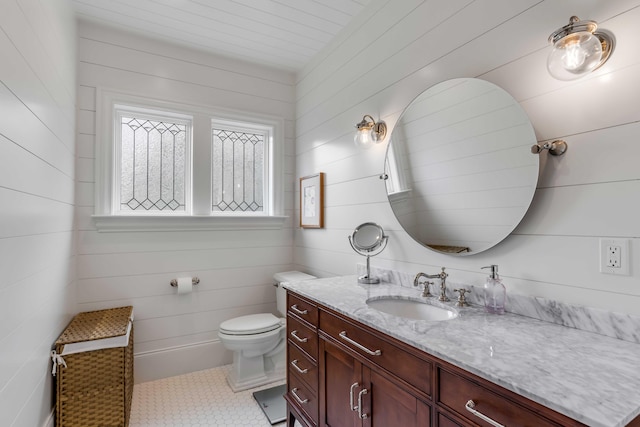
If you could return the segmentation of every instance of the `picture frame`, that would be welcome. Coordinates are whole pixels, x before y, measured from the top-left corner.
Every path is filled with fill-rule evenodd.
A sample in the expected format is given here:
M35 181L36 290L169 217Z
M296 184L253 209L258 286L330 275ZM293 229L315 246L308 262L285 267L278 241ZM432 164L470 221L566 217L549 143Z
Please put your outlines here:
M324 173L317 173L317 174L306 176L300 178L300 228L324 228Z

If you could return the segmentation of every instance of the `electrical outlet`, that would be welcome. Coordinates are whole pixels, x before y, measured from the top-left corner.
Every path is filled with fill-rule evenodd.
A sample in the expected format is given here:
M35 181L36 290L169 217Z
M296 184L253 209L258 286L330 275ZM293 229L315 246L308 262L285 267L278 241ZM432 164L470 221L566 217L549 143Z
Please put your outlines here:
M621 268L621 247L617 245L609 245L605 247L606 253L606 259L605 259L607 267L617 268Z
M629 275L629 239L600 239L600 272L606 274L625 275Z

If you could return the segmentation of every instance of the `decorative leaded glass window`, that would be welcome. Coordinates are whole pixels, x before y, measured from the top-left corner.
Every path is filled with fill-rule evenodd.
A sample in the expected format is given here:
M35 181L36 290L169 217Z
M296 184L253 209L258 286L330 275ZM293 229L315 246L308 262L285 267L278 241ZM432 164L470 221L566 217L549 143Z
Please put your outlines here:
M133 230L158 231L245 229L280 229L287 218L284 214L284 120L279 118L211 108L166 100L153 99L107 90L97 89L97 101L95 190L95 226L99 231L116 232Z
M242 123L213 120L212 125L212 213L263 214L268 211L268 152L270 132L268 128Z
M149 113L121 108L117 110L116 132L118 143L116 185L114 207L123 214L146 213L177 213L184 214L190 211L188 196L190 189L190 168L191 120L176 116L153 115Z

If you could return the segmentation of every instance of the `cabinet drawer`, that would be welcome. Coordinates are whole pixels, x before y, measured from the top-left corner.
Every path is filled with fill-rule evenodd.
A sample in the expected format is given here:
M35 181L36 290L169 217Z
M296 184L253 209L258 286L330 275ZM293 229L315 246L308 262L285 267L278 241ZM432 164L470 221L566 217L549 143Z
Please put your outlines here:
M373 363L385 369L415 387L426 395L431 397L431 382L433 366L431 362L421 359L349 322L324 311L320 311L319 329L336 340Z
M287 360L289 376L294 375L300 378L312 391L317 391L318 387L318 367L308 356L294 345L289 345L288 348Z
M437 427L465 427L466 424L462 424L452 420L448 417L441 413L438 413L437 418Z
M297 376L292 376L288 378L288 401L296 407L300 412L304 412L304 414L314 421L317 426L318 420L318 409L319 407L317 398L317 394L312 392Z
M522 426L537 427L559 426L532 411L517 404L506 397L467 379L439 368L438 382L439 396L440 403L463 418L481 426L491 427L490 424L468 411L465 406L470 399L475 403L475 410L490 418L500 424L512 427Z
M301 321L290 315L287 317L287 333L289 342L294 344L303 350L315 361L317 361L318 340L317 333L312 329Z
M318 308L313 304L305 300L298 297L290 292L287 293L287 312L292 315L301 319L307 322L314 327L317 327L318 321Z

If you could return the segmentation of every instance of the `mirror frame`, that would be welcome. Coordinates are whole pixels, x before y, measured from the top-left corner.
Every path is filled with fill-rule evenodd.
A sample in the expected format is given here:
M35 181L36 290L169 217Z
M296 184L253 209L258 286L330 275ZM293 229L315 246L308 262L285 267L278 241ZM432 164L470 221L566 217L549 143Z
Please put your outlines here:
M352 246L358 251L367 252L371 252L379 248L384 242L385 237L384 231L381 226L375 223L371 222L367 222L360 225L356 227L351 237ZM375 235L375 239L372 244L368 245L360 244L363 242L358 242L357 235L363 233L365 228L370 228L376 230L377 234Z

